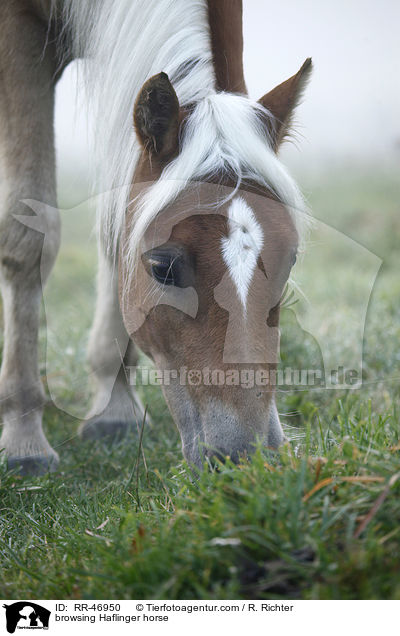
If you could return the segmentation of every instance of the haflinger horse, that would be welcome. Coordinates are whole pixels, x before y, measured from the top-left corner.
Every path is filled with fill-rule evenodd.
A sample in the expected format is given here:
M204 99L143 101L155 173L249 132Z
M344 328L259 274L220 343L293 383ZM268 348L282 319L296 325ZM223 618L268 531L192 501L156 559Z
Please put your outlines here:
M8 0L0 5L0 132L2 159L1 191L0 272L5 331L1 376L2 435L0 445L5 451L9 465L26 473L54 470L59 458L43 434L42 415L45 398L38 367L37 340L42 289L55 261L60 239L60 223L56 208L55 156L53 122L55 84L70 60L82 59L95 130L96 185L100 195L98 300L89 346L89 360L97 381L93 405L79 430L84 438L92 438L123 431L144 416L141 401L126 381L125 366L134 367L139 357L134 342L154 361L157 370L229 370L231 378L244 369L266 373L277 365L279 302L308 219L300 191L277 157L278 148L289 132L293 113L312 69L308 59L297 73L255 102L247 96L242 59L242 0ZM162 385L165 399L181 435L184 456L190 463L200 467L205 457L229 455L235 461L252 450L256 441L275 448L285 440L276 408L272 381L248 388L237 383L190 382L175 377ZM43 235L21 220L33 213L25 203L27 199L46 203L37 213L45 225L48 249L42 257Z

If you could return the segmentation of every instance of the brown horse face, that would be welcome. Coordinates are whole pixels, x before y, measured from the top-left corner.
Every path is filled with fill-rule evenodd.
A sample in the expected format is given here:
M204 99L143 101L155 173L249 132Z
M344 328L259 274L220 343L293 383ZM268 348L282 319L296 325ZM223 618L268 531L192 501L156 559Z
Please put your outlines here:
M131 206L120 248L120 299L124 321L129 335L155 363L158 376L153 376L161 385L168 405L181 434L184 456L198 467L205 455L229 456L235 460L252 450L257 439L268 446L277 447L284 438L274 400L274 383L270 375L277 365L279 345L279 302L296 255L298 239L293 213L297 206L296 189L273 153L286 131L292 110L311 66L308 61L296 75L260 101L278 118L243 97L224 94L212 94L188 113L181 110L175 93L165 73L154 76L144 86L137 99L134 114L135 129L143 148L142 158L135 175ZM237 191L219 184L237 172L246 176L247 188ZM218 184L207 182L210 172ZM287 201L286 208L278 199Z
M277 447L284 439L275 404L272 370L276 367L279 343L279 301L296 254L297 234L291 217L282 204L250 191L240 191L232 195L231 189L203 183L184 193L150 225L143 239L134 278L122 302L124 321L130 336L154 362L166 401L181 434L184 456L189 462L199 465L203 455L229 455L236 461L240 454L251 452L257 439L268 446ZM231 193L231 197L216 209L209 204Z

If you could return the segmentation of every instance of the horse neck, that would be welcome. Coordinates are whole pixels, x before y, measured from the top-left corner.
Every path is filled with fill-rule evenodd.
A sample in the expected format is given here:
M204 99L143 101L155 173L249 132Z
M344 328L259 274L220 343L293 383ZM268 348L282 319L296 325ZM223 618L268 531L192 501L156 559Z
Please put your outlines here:
M216 88L223 91L247 94L243 70L243 40L242 17L242 0L207 0L209 17L212 50L216 81Z

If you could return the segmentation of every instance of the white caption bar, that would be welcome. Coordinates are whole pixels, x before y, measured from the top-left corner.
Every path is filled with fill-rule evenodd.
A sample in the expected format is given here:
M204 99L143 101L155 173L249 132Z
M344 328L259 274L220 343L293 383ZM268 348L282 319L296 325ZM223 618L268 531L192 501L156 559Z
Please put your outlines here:
M221 633L227 628L234 634L241 634L249 628L261 628L263 633L317 636L336 636L345 629L345 633L361 633L365 636L375 636L387 627L391 633L393 626L397 624L400 607L400 601L228 601L143 601L139 600L121 601L82 601L76 600L40 601L19 601L7 600L0 601L0 633L12 633L18 636L30 636L31 630L48 634L70 634L72 629L75 636L86 634L129 634L136 633L174 635L187 634L188 629L197 631L207 629L214 633Z

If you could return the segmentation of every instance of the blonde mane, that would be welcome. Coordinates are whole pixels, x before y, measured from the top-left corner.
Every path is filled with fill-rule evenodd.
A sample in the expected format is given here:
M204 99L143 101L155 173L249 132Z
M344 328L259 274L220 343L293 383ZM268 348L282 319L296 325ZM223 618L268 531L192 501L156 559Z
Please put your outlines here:
M115 258L129 200L129 194L140 150L132 124L133 105L144 81L163 70L168 75L182 106L190 106L190 114L185 124L179 155L166 167L158 181L153 184L137 202L138 208L126 254L127 264L133 268L139 244L147 228L164 207L172 202L191 181L203 179L221 173L228 173L238 184L248 179L273 192L289 208L301 237L307 216L303 199L296 184L274 153L266 135L265 118L272 117L262 106L245 96L216 92L206 0L95 0L89 3L78 0L67 0L64 11L73 42L74 54L85 59L87 92L90 97L94 123L96 188L102 194L98 210L102 241L110 255Z

